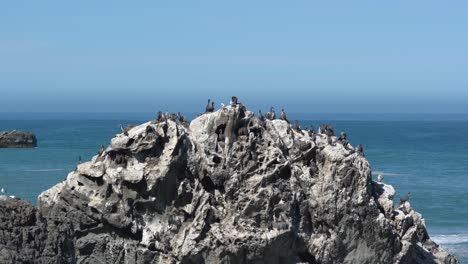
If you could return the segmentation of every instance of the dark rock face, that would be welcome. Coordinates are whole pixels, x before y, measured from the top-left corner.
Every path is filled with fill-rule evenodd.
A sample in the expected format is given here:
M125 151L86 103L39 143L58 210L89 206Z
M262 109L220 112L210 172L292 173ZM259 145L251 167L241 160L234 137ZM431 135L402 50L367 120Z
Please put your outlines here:
M206 113L188 124L167 120L150 122L134 127L112 139L110 146L91 160L79 165L65 180L39 196L37 208L7 197L0 202L0 263L7 263L458 263L456 259L430 240L423 219L407 202L397 207L393 206L394 189L388 185L372 181L370 165L364 156L347 143L339 143L336 137L330 134L310 134L306 131L293 130L287 122L280 120L259 120L243 107L235 104L212 113Z
M37 147L37 141L36 136L31 133L15 130L7 132L0 132L0 148L32 148Z

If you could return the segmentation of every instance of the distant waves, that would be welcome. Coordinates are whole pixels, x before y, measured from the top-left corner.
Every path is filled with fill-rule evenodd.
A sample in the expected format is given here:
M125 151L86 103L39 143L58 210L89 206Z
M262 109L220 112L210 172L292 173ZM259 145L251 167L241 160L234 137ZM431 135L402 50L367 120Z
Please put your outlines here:
M402 174L394 173L390 173L382 171L373 171L372 174L376 175L380 175L378 174L385 176L399 176Z
M465 263L468 259L468 234L465 233L461 234L438 235L431 236L431 239L441 246L444 249L454 254L458 258L461 263Z
M461 244L468 243L468 234L451 234L449 235L435 235L431 237L435 242L439 244L446 245Z
M33 169L29 170L25 170L25 171L30 172L45 172L60 171L65 171L65 169Z

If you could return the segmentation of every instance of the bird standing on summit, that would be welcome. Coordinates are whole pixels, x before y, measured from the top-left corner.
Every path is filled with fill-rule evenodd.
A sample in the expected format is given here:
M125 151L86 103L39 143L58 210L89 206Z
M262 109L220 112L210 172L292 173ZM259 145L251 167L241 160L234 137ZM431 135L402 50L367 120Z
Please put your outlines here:
M284 108L281 109L280 119L287 122L288 123L289 123L288 118L287 120L286 114L284 110Z
M231 99L230 103L232 107L233 106L236 106L238 103L238 98L236 96L232 96Z
M265 119L265 117L263 115L261 110L259 110L258 114L258 118L260 121L264 121Z
M211 101L209 98L205 109L205 110L206 113L210 112L211 106Z
M274 107L270 107L270 111L268 113L267 111L266 118L269 120L274 120L276 117L274 109Z

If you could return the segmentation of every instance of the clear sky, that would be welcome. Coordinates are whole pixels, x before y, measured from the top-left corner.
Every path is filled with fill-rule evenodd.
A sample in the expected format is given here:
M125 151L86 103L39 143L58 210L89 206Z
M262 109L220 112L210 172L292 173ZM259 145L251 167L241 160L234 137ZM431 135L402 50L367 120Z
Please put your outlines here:
M267 109L268 105L283 106L292 112L371 113L468 113L468 5L466 1L308 1L147 1L29 1L16 0L0 2L0 112L143 112L161 110L195 111L203 107L208 97L227 103L231 95L236 95L249 106Z

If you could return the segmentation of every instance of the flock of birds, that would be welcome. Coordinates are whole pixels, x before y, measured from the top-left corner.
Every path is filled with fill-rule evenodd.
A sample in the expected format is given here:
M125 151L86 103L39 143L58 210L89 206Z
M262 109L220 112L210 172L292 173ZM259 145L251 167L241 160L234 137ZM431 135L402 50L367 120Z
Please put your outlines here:
M187 119L179 112L176 114L171 113L158 111L156 119L159 122L171 120L182 122L187 122ZM267 120L272 120L276 119L276 115L275 110L273 106L271 106L268 112L264 115L260 109L258 112L258 119L263 122ZM318 133L321 134L334 135L333 128L329 125L323 125L318 128ZM205 113L211 113L215 111L215 102L211 101L211 99L208 99L207 104L205 108ZM346 147L348 144L347 135L345 132L341 132L340 137L338 137L338 141L342 143ZM128 135L128 131L135 126L130 125L125 127L121 123L120 128L124 135ZM284 108L282 108L279 117L279 119L290 123L285 112ZM241 105L243 104L238 103L238 99L236 96L232 96L230 103L231 106ZM405 196L400 198L400 205L408 201L411 194L409 191ZM296 119L291 127L297 131L301 131L301 129L298 121ZM363 155L363 147L360 143L356 147L356 152L357 152ZM308 129L309 134L315 134L315 131L313 125ZM377 182L380 183L383 181L383 177L380 173L377 177ZM98 154L101 155L104 151L104 147L102 144ZM2 187L0 191L1 195L6 195L5 191ZM82 164L82 159L80 155L78 159L78 164ZM224 103L221 103L221 108L223 111L226 107ZM332 144L330 136L329 143ZM13 198L15 196L9 196Z

